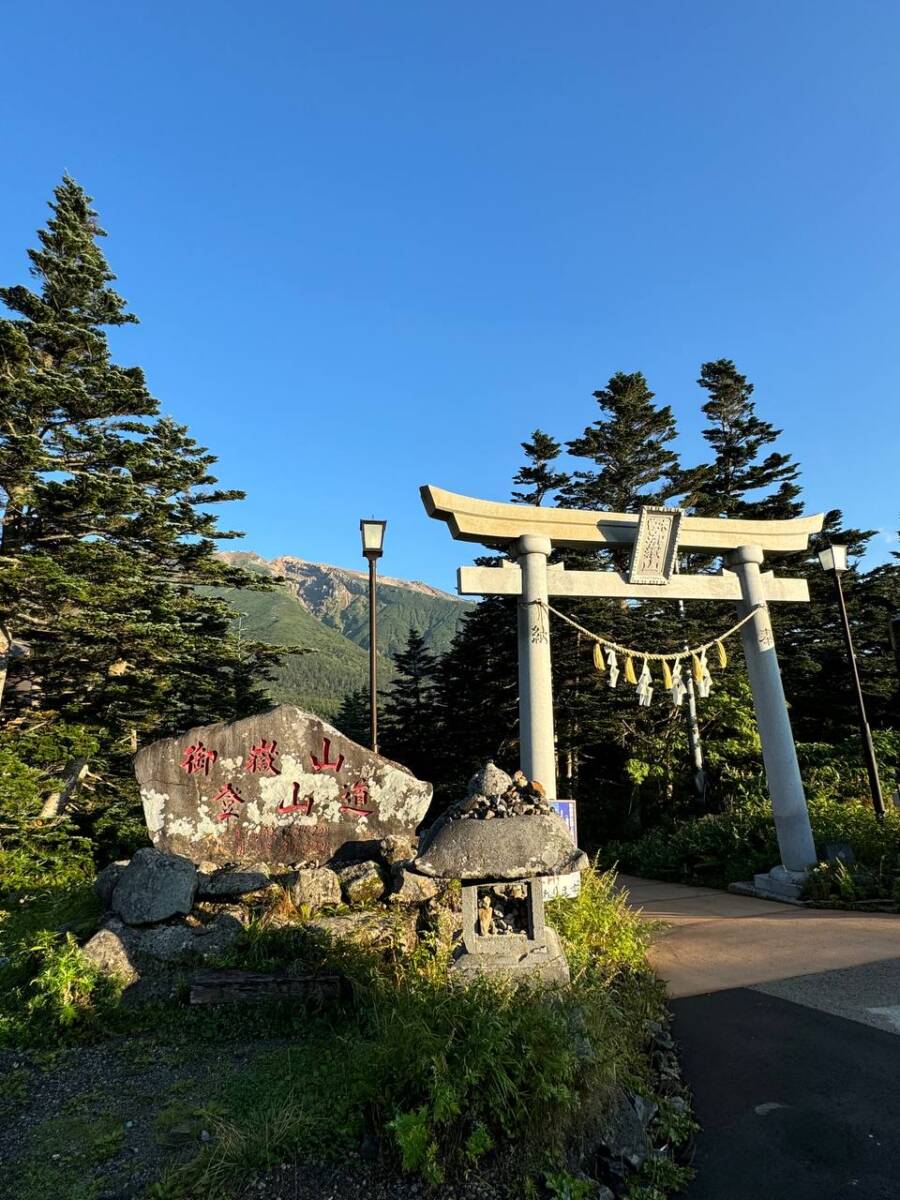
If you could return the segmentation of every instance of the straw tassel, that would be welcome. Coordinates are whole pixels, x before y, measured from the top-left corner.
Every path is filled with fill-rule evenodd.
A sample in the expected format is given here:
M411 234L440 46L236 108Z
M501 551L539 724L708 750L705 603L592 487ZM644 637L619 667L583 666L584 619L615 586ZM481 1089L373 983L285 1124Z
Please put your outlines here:
M694 682L699 686L703 678L703 668L697 654L692 654L692 669Z
M671 689L673 685L672 673L667 660L663 659L662 662L662 669L664 688L667 690Z
M718 657L718 666L723 669L727 666L728 660L726 651L722 641L717 641L716 646Z
M635 674L633 658L629 655L626 659L624 675L627 683L635 685L637 684L637 678Z
M601 673L606 672L606 665L601 644L595 641L593 648L593 663L597 671Z

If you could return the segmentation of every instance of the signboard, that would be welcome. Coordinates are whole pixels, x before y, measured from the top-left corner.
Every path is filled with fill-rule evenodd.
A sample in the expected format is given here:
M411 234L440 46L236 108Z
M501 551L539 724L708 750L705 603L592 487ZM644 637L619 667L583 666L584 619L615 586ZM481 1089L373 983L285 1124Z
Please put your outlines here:
M552 877L543 877L543 892L545 900L560 896L571 898L577 897L580 892L580 876L578 872ZM576 847L578 843L576 804L575 800L550 800L550 807L565 821Z

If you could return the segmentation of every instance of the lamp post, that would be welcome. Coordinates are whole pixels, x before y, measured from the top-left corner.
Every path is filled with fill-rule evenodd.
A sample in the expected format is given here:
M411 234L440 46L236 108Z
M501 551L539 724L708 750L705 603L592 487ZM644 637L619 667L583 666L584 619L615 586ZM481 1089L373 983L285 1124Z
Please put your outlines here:
M817 555L824 570L832 574L842 621L843 633L852 672L860 726L873 806L877 820L884 820L885 809L872 737L866 714L864 700L840 576L847 570L847 546L831 545Z
M377 588L376 563L383 553L383 545L386 520L362 519L360 523L363 556L369 561L369 623L370 699L371 747L374 753L378 751L377 715L377 620L376 597Z

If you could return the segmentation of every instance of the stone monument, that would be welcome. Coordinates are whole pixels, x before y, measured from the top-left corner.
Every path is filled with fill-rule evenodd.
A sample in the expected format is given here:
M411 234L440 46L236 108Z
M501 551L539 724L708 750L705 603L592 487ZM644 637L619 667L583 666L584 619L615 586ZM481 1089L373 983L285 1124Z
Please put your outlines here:
M286 703L251 718L193 728L181 736L156 742L139 751L134 762L147 824L153 846L199 863L321 864L336 858L373 858L382 838L411 838L430 805L432 788L401 766L353 742L322 719Z

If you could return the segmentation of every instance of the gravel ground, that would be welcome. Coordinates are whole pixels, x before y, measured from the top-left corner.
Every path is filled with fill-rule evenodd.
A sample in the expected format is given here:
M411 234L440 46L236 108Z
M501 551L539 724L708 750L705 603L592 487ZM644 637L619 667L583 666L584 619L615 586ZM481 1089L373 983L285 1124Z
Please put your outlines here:
M215 1099L217 1079L289 1044L284 1041L258 1041L242 1047L193 1045L188 1056L183 1048L163 1046L146 1039L131 1039L63 1050L0 1052L0 1200L139 1200L167 1167L195 1156L204 1143L202 1123L191 1111ZM498 1173L486 1174L431 1192L414 1180L404 1179L377 1163L350 1152L339 1164L287 1163L250 1181L241 1200L419 1200L514 1200Z
M80 1198L78 1186L93 1200L88 1184L95 1187L96 1200L120 1200L139 1196L169 1163L193 1156L201 1146L201 1130L187 1123L182 1132L177 1127L160 1136L159 1113L203 1105L215 1096L215 1078L226 1067L239 1069L250 1057L271 1051L277 1044L255 1042L251 1048L230 1050L219 1046L193 1046L187 1062L184 1051L137 1039L51 1051L0 1051L0 1198L36 1200L41 1193L37 1177L29 1174L32 1163L46 1171L70 1182L72 1195ZM101 1146L94 1143L104 1130L110 1135ZM54 1196L54 1200L64 1200L66 1193Z

